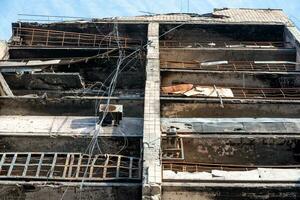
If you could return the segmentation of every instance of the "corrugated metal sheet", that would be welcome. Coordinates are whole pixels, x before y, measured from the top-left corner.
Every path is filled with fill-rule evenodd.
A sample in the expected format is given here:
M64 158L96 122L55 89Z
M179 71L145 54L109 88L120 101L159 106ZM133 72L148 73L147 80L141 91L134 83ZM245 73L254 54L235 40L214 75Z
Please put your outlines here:
M241 9L233 8L231 9L225 8L223 9L217 9L210 15L196 16L188 14L165 14L146 16L122 17L114 18L120 21L138 21L136 22L144 21L148 22L149 21L172 22L183 22L190 21L193 23L225 23L262 24L280 24L293 25L286 15L282 10L276 9ZM105 20L110 20L109 18Z
M286 24L290 23L290 22L288 18L282 10L261 9L219 9L221 10L217 10L212 14L217 15L219 15L226 16L225 21L232 22L253 22L270 23L274 22L275 23L281 23Z

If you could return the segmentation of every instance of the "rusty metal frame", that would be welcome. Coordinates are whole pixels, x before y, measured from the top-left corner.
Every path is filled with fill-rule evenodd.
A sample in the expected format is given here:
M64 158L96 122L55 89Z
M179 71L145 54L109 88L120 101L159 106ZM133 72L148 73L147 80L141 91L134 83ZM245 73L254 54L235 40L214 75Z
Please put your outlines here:
M299 169L300 165L268 165L264 166L244 165L225 164L211 163L195 163L185 162L171 161L163 160L163 170L170 170L178 172L211 172L211 170L215 170L234 171L246 171L255 169L260 168L267 168L286 169Z
M296 99L300 99L300 88L250 88L234 87L230 87L233 93L234 97L221 97L224 99L233 99L237 98L242 99L281 99L285 100L285 99L289 100ZM162 94L162 97L175 96L173 97L185 96L182 94ZM194 97L211 98L215 98L217 97L201 96L191 96Z
M240 62L238 61L230 62L227 64L221 64L206 66L202 66L200 62L194 61L161 61L160 65L162 69L195 69L199 70L216 71L264 71L281 72L296 71L296 68L294 64L286 64L282 63L276 64L256 64L253 62Z
M122 48L138 47L142 45L142 40L133 39L128 37L120 37L116 38L115 36L95 34L91 34L74 32L59 31L46 29L26 28L20 27L14 27L13 30L13 37L18 37L20 41L12 40L12 46L35 46L58 47L88 47L97 48L104 47L102 48L118 47L117 39Z
M190 42L185 41L167 40L161 40L160 43L160 47L163 48L188 48L186 47L193 48L231 48L238 47L242 48L246 47L255 48L264 48L262 47L271 48L284 48L286 44L290 44L288 42L268 41L210 41Z
M57 153L33 152L29 153L17 152L12 152L10 153L0 153L1 160L0 161L0 179L37 180L55 180L64 181L68 180L73 181L108 181L116 180L137 181L141 180L142 163L140 158L119 155L101 154L91 156L86 154L78 153Z

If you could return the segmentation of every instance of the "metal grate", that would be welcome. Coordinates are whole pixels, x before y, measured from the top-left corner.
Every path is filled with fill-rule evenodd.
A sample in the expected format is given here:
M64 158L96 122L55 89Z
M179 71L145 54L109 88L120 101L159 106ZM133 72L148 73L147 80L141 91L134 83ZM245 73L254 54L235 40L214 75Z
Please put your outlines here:
M115 36L94 34L79 33L75 32L70 32L51 30L44 29L26 28L17 27L13 29L13 34L12 41L11 45L16 46L14 45L21 46L36 46L59 47L63 47L67 46L78 47L91 47L98 48L102 47L105 48L114 47L118 47L117 39L119 43L123 48L133 47L137 47L143 45L141 40L132 39L127 37L120 37L116 38Z
M199 70L216 71L276 71L295 71L296 69L295 65L293 64L285 64L281 63L275 64L255 64L252 62L230 62L227 64L222 64L206 66L201 66L201 63L194 61L187 62L173 61L162 61L160 65L161 65L161 68L168 69L195 69Z
M132 181L141 179L141 160L140 158L117 155L101 154L92 156L92 157L86 154L76 153L0 153L0 179L22 179L55 180L92 181L123 180Z
M179 41L169 40L161 40L159 44L161 48L224 48L241 48L245 47L252 48L280 48L285 47L286 42L268 41L219 41L191 42Z

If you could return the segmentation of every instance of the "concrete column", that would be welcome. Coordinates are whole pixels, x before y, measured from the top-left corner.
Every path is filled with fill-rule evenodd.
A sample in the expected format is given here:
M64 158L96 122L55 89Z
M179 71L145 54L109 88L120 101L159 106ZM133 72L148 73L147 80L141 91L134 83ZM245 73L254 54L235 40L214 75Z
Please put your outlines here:
M153 199L157 200L161 198L161 188L162 172L160 150L161 139L160 122L160 82L159 49L159 23L150 23L148 27L148 40L150 43L148 46L147 56L146 75L145 95L144 110L143 154L143 199Z
M8 51L8 47L5 41L0 41L0 60L7 60L9 56Z
M290 42L292 46L296 48L297 53L296 54L296 62L300 63L300 31L296 28L298 27L292 26L287 26L285 30L285 38L286 42ZM297 64L296 67L297 70L300 70L300 64Z
M0 96L13 96L13 94L4 78L1 72L0 73ZM5 41L0 41L0 60L7 60L9 56L8 55L8 47Z
M13 96L13 94L8 85L1 72L0 73L0 96Z

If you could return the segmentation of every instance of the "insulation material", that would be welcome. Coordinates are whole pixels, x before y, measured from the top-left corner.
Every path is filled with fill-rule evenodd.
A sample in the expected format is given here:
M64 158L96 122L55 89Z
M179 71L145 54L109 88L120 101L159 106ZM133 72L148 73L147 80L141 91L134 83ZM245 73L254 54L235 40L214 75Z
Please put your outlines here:
M233 171L215 170L211 170L211 173L207 172L193 172L195 173L187 172L176 172L169 170L163 170L163 178L166 179L192 180L224 180L247 181L272 181L276 180L280 181L282 180L291 181L295 181L299 180L300 170L298 169L288 169L260 168L255 169L247 171Z
M199 172L195 173L185 172L177 172L177 173L173 171L169 170L164 170L163 173L163 178L166 179L181 179L196 180L211 179L213 178L211 173L207 172Z
M296 181L299 180L300 174L300 170L296 169L274 169L262 168L258 168L258 172L261 179L268 180L292 180Z
M234 95L231 89L229 88L216 88L209 86L198 86L184 93L184 95L189 96L198 96L215 97L234 97Z
M193 88L193 84L178 84L178 85L163 87L162 88L163 93L169 93L178 94L182 94L192 89Z

